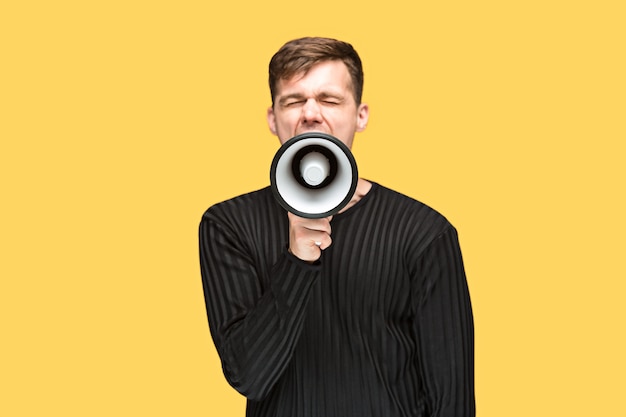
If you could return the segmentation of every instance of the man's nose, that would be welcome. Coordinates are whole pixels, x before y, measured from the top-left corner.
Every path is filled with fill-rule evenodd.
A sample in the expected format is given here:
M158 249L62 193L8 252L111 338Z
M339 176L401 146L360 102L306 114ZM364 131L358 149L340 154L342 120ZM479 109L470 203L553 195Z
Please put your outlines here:
M321 109L318 102L312 98L307 100L303 107L303 121L306 123L319 122L322 120L321 115Z

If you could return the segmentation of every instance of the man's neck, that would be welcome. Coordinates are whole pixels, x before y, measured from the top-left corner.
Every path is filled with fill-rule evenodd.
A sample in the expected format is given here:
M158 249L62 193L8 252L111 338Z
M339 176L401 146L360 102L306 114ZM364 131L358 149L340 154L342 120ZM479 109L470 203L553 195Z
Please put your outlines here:
M356 190L352 198L348 204L339 212L339 214L343 213L356 204L371 190L372 184L368 181L359 177Z

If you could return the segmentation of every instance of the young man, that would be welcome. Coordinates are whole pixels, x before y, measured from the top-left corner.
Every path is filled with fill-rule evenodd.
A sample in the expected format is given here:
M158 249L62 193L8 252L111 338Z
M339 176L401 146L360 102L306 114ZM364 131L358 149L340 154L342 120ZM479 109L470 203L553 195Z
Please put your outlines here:
M275 200L269 187L217 204L205 212L200 227L200 261L210 329L228 382L248 399L247 415L254 417L293 417L474 416L473 327L471 306L456 230L444 217L424 204L372 182L360 179L350 204L331 219L303 219L285 211ZM327 38L303 38L286 43L270 61L270 87L273 103L267 114L269 127L282 143L299 133L321 132L333 135L350 147L356 133L366 128L370 108L361 101L363 74L360 58L350 44Z

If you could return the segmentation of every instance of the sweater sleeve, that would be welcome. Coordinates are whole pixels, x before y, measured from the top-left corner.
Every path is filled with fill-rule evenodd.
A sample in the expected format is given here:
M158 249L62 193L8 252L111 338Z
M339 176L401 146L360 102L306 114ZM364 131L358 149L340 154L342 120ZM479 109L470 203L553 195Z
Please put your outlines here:
M456 230L451 225L429 245L418 261L418 270L421 285L415 289L414 298L416 305L416 319L414 327L418 340L420 377L426 400L426 406L432 417L470 417L475 415L473 329L473 318L468 288Z
M252 400L263 399L275 384L288 364L301 331L310 290L320 274L320 267L303 263L285 250L269 271L269 286L261 277L259 261L255 262L239 236L217 222L204 217L200 225L199 234L201 272L205 299L211 333L222 363L224 374L228 382L239 392Z

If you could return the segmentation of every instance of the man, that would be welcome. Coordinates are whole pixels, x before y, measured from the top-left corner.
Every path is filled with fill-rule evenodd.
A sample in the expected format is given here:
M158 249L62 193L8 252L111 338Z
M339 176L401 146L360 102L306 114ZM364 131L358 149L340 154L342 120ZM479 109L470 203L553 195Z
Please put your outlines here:
M359 179L354 197L340 213L327 219L302 219L282 209L268 187L213 206L204 214L200 227L200 260L210 328L228 383L248 398L247 416L299 417L474 416L473 329L471 306L456 230L445 218L424 204L370 181ZM299 133L321 132L333 135L350 147L356 133L366 128L370 108L361 101L363 74L359 56L348 43L326 38L303 38L286 43L272 58L269 69L272 104L267 113L269 127L282 143Z

